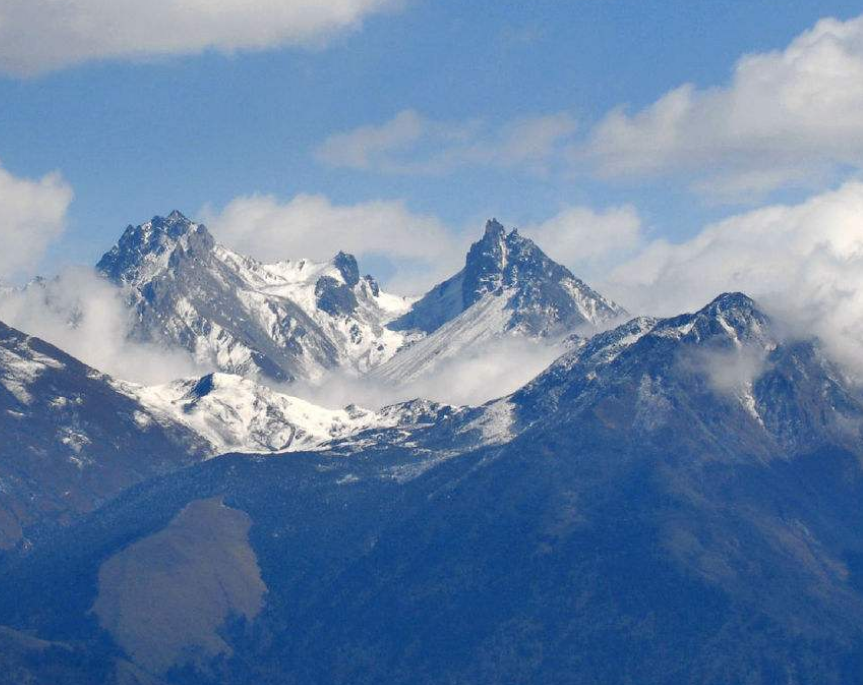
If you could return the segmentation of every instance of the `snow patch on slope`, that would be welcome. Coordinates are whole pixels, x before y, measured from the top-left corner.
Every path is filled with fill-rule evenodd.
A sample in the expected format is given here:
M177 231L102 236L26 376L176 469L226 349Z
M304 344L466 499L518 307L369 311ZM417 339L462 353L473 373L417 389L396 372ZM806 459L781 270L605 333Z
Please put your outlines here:
M324 443L379 425L380 419L374 412L356 407L334 410L323 408L298 398L282 394L239 376L217 373L198 379L188 379L153 387L134 386L126 383L120 384L121 389L144 405L154 416L185 425L210 443L213 455L234 451L267 453L319 449Z
M63 369L62 363L39 353L32 349L28 340L18 343L11 341L5 341L9 346L0 347L0 383L20 402L26 405L32 403L34 398L29 391L29 387L49 368Z
M366 431L380 431L400 427L411 429L432 425L455 408L423 400L415 400L385 407L378 412L352 405L339 409L330 409L271 389L248 379L233 375L215 373L196 379L187 379L153 387L145 387L115 380L115 387L136 400L147 409L148 415L141 415L139 423L143 425L152 417L165 424L178 423L193 431L209 443L211 456L234 451L258 454L319 450L336 441L348 441Z

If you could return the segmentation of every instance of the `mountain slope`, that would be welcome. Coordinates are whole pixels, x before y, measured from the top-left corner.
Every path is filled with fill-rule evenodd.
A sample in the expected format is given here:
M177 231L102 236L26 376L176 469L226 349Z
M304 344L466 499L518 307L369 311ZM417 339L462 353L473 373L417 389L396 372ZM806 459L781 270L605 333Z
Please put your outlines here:
M128 486L151 476L191 464L202 457L207 446L196 434L181 425L156 421L146 407L115 388L110 379L43 341L28 336L0 323L0 551L20 542L25 528L44 522L63 520L93 509Z
M96 267L105 277L125 289L137 316L136 337L180 347L191 352L200 363L228 373L265 376L280 381L317 379L327 370L342 368L359 373L389 358L404 342L405 336L383 326L409 306L405 301L381 292L376 282L369 276L361 278L354 257L340 253L329 263L302 261L264 264L237 254L217 244L203 225L195 224L176 212L165 218L156 217L141 226L127 228L116 247L104 255Z
M373 372L374 377L396 382L412 380L428 372L441 361L507 336L527 337L537 341L554 340L579 328L594 329L626 314L623 309L600 295L574 276L569 270L550 259L531 240L521 237L515 229L507 234L503 226L494 219L487 223L483 237L470 248L464 268L456 275L437 286L413 305L409 311L389 325L395 330L424 333L425 337L402 348L397 355Z
M151 388L116 380L85 365L51 345L0 323L0 552L21 543L26 531L43 524L67 523L80 514L91 511L133 484L233 450L263 454L313 449L338 440L349 442L368 430L402 437L460 409L427 402L409 402L372 411L353 406L332 411L239 377L219 373Z
M863 673L863 451L859 441L863 402L811 341L785 341L748 297L727 294L697 313L660 321L640 320L587 341L507 402L520 423L507 442L446 458L427 441L373 445L350 454L325 452L262 460L227 455L131 491L52 544L6 564L0 576L18 589L15 597L0 597L0 620L18 635L28 629L52 645L73 642L79 659L68 665L68 677L113 683L133 665L156 682L180 685L191 683L496 683L500 682L783 685L814 682L836 685L859 682ZM130 632L110 619L122 598L110 580L123 564L134 564L149 602L139 619L182 628L183 656L145 629ZM226 589L213 593L187 573L197 557L167 556L163 566L137 553L161 541L173 551L195 527L196 513L206 509L220 519L201 549ZM495 404L435 424L459 424L501 409ZM252 588L263 604L244 604L242 588ZM188 606L217 618L202 625ZM25 666L38 675L38 659Z

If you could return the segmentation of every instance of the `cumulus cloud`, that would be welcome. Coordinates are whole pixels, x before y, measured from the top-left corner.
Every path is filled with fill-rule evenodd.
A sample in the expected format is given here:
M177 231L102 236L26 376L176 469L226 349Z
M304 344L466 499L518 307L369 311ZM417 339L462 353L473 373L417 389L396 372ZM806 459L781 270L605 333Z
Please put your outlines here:
M169 350L129 340L132 314L125 305L119 290L99 276L90 268L74 267L66 270L54 280L33 283L25 288L0 295L0 321L31 335L41 338L91 366L119 378L149 384L163 383L181 377L200 375L209 371L196 365L187 354L179 350Z
M413 110L405 110L383 124L363 126L353 130L332 135L319 146L314 154L320 162L335 167L399 174L440 174L459 167L472 166L498 167L508 169L522 168L533 173L546 173L557 162L561 161L565 144L578 129L575 121L568 113L558 113L514 120L499 126L493 126L479 119L460 122L440 122L425 117Z
M16 177L0 165L0 241L2 245L0 252L0 277L12 278L32 269L38 262L51 242L61 235L65 228L67 211L73 197L73 190L57 171L35 180Z
M587 162L608 177L680 173L695 174L694 187L720 199L751 198L788 185L807 186L821 183L842 166L863 167L863 36L863 16L846 22L825 18L791 42L784 50L746 55L740 59L727 86L700 89L689 83L674 89L649 106L632 114L622 107L611 112L591 131L588 142L577 149L575 156L582 163Z
M203 211L207 224L219 241L231 248L265 261L303 257L318 260L330 259L340 249L360 257L379 256L388 258L408 272L396 274L401 286L416 290L430 284L444 271L451 268L462 256L460 243L437 217L410 212L403 202L378 200L351 205L336 205L324 196L300 194L285 203L266 195L252 195L235 198L221 212Z
M774 205L736 215L709 226L689 241L674 244L661 239L649 244L637 256L614 269L604 285L604 291L632 310L664 316L696 309L723 291L742 291L758 299L769 311L791 326L794 333L821 337L839 361L844 361L863 371L860 361L863 344L863 182L849 182L838 189L818 195L795 205Z
M29 74L60 68L94 59L125 58L198 53L208 49L230 52L241 50L260 50L277 46L317 44L338 32L355 28L366 16L396 6L400 0L205 0L63 0L7 0L0 5L0 68L10 73Z
M634 207L624 206L597 211L587 207L568 207L544 222L525 226L520 230L526 236L532 239L552 258L570 267L579 274L596 274L601 270L633 253L642 243L642 221Z

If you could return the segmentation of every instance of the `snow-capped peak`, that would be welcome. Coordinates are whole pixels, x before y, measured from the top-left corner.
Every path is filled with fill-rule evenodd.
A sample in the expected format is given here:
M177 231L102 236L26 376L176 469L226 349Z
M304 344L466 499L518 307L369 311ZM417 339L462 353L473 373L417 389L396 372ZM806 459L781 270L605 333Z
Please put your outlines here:
M415 330L432 333L470 309L487 295L504 295L507 299L506 308L510 313L506 326L507 330L517 329L529 336L545 336L562 333L582 325L597 325L626 314L622 308L603 297L577 278L565 267L553 261L531 240L522 236L514 229L508 233L501 223L493 219L487 222L482 238L473 244L467 254L464 267L459 273L435 287L415 304L408 313L394 322L390 327L400 330Z
M656 326L654 334L658 336L673 337L690 342L704 343L709 342L715 345L729 344L738 347L748 344L755 344L765 348L772 348L777 345L773 336L769 317L761 311L755 301L743 293L733 292L721 294L699 311L665 320Z
M600 295L574 276L568 269L550 259L541 249L514 229L508 233L501 223L492 218L486 225L482 238L470 247L463 270L434 288L414 305L410 311L389 326L396 330L423 334L423 338L402 350L392 359L373 372L377 377L391 381L411 380L427 373L442 361L484 344L510 336L527 338L552 344L566 334L581 328L593 329L625 314L623 309Z
M240 376L214 372L201 378L186 379L155 387L144 387L123 383L120 387L148 408L153 415L187 426L205 439L212 446L211 455L234 451L266 453L314 449L327 442L375 425L377 418L374 412L358 408L329 410L301 399L277 392Z
M97 267L104 276L126 290L130 305L136 310L136 337L162 344L185 347L199 364L232 373L267 376L277 381L315 380L336 367L358 374L389 359L406 342L406 334L387 329L384 325L406 311L412 301L385 294L371 276L361 277L355 257L340 251L331 261L285 260L268 264L243 256L216 242L203 224L192 222L177 211L166 217L156 217L141 226L127 228L117 245L102 258Z
M128 226L116 246L103 256L95 268L117 284L137 285L145 283L167 270L181 255L193 255L197 252L204 253L211 251L215 246L215 242L205 226L191 221L175 209L166 217L155 216L149 221L138 226Z

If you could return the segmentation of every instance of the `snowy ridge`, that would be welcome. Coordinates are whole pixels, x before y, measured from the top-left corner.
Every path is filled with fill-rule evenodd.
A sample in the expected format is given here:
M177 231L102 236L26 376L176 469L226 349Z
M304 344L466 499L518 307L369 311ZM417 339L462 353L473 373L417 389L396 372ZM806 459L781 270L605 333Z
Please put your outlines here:
M196 462L203 456L203 444L196 434L175 423L159 424L142 404L113 388L110 379L43 341L0 323L0 552L22 542L29 526L87 512L142 479Z
M35 350L30 343L30 338L20 338L16 336L9 336L0 342L0 384L23 405L28 405L32 403L34 398L29 389L32 384L44 373L49 369L60 370L64 368L62 362L42 354Z
M402 383L414 380L428 373L441 361L455 357L466 350L507 334L506 325L512 314L507 308L509 301L508 293L488 293L471 307L427 336L406 347L390 360L371 372L370 377L394 383Z
M532 241L523 237L514 229L507 233L502 224L493 219L487 222L483 237L472 245L467 255L464 268L454 276L440 284L413 305L409 311L390 325L397 330L415 330L430 334L468 310L488 294L506 291L509 314L502 329L533 337L544 337L567 333L581 326L596 327L626 315L623 308L600 295L562 266L551 259Z
M382 419L373 412L355 407L337 410L329 410L298 398L279 393L242 377L216 373L198 379L188 379L153 387L142 387L124 383L118 386L139 401L160 419L185 425L211 444L211 455L235 451L254 453L284 452L316 449L327 442L379 425Z
M740 293L725 293L697 312L666 319L638 318L587 339L573 339L573 348L530 383L508 397L489 403L478 410L494 416L507 416L509 403L514 406L508 431L515 436L553 417L593 416L596 412L647 439L674 425L692 421L716 427L715 441L732 459L753 449L765 455L777 446L790 451L813 449L828 437L839 445L859 440L863 414L858 394L824 353L817 340L787 340L780 336L775 326L750 298ZM722 435L730 421L735 424L737 445L727 444ZM810 414L813 405L821 407L816 417Z
M429 425L454 408L423 400L416 400L386 407L377 412L352 405L342 409L328 409L296 397L277 392L251 380L230 374L214 373L201 378L180 380L160 386L146 387L123 382L114 382L117 388L143 405L151 415L164 424L181 424L209 443L211 457L232 451L258 454L318 450L337 440L345 441L365 431Z

